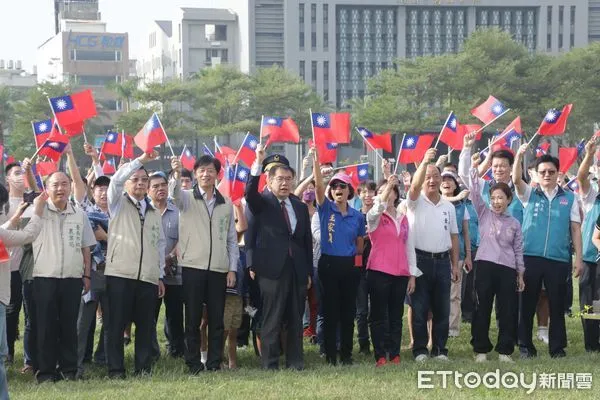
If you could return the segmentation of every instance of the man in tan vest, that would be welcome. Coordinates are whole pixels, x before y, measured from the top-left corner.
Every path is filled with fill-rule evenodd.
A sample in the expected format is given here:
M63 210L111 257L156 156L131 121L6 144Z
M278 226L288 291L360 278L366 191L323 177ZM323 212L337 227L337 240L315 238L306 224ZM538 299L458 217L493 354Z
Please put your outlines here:
M190 373L197 374L204 369L200 352L200 334L199 329L202 317L203 304L206 304L208 319L208 350L206 370L219 370L222 358L224 327L224 313L226 290L235 286L239 253L233 208L229 199L224 198L214 185L221 167L220 161L210 156L204 155L197 160L194 166L194 173L198 183L190 190L182 190L180 181L181 163L177 157L173 157L171 163L174 172L170 184L170 194L180 211L179 230L179 263L182 267L182 276L185 310L185 357Z
M42 231L33 244L34 267L33 272L33 287L36 306L38 363L39 369L36 375L38 383L63 379L74 380L77 370L77 320L82 291L86 294L90 287L91 247L97 243L86 213L70 204L71 180L64 172L55 172L46 179L46 190L50 196L42 218Z
M156 158L159 154L155 150L150 154L144 154L131 162L122 165L112 178L108 190L108 201L110 218L105 272L106 280L106 292L108 299L108 310L103 310L104 316L109 322L107 348L108 373L110 378L125 378L123 331L130 321L136 324L135 374L150 374L152 365L152 331L155 327L154 322L154 312L157 300L164 295L164 286L163 282L165 258L165 241L160 214L150 203L147 194L149 178L143 164Z

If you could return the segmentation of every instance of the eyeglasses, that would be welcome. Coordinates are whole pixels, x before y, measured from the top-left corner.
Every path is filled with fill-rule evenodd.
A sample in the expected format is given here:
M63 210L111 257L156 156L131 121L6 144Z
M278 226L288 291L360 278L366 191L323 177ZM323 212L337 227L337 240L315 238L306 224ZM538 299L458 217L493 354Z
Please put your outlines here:
M556 174L558 172L555 170L541 170L536 172L540 175L545 175L552 176Z
M340 182L337 182L331 185L332 189L344 189L348 188L348 184Z
M275 181L280 184L284 182L287 183L288 183L292 182L293 178L294 177L289 176L285 177L279 176L274 178Z

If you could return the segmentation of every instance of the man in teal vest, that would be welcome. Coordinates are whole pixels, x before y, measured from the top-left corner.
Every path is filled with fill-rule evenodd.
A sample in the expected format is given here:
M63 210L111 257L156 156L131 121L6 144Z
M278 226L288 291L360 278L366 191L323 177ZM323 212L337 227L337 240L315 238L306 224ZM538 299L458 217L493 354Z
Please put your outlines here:
M548 295L550 314L549 345L550 356L554 358L567 356L564 350L567 344L564 310L567 277L570 273L571 257L571 244L575 251L574 267L576 277L582 270L582 260L581 221L578 204L573 193L565 191L557 184L559 160L547 154L537 158L536 165L539 187L534 189L522 180L522 167L523 157L528 147L526 143L519 148L513 168L512 176L518 198L524 206L524 213L522 226L524 242L525 279L525 289L522 294L521 314L519 324L519 344L522 357L534 357L538 354L532 341L533 318L543 282Z
M579 281L579 297L581 312L585 306L592 306L594 300L600 300L600 270L597 266L598 251L592 242L592 237L596 221L600 215L600 198L598 190L590 184L589 171L593 163L596 150L596 138L592 138L585 146L585 155L579 168L577 176L577 180L579 187L579 195L584 213L584 218L582 230L583 268ZM585 349L589 352L600 352L600 328L599 321L587 319L582 321L583 327Z

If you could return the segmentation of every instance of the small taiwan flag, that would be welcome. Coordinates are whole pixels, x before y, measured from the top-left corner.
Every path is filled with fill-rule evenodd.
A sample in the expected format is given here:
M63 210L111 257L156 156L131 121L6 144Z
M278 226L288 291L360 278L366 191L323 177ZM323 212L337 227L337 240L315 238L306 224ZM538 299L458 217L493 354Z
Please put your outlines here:
M538 129L538 133L543 136L561 135L565 132L566 128L567 120L569 116L573 106L572 104L566 104L561 111L554 109L550 109L547 113L544 119L540 125Z
M299 143L300 136L299 135L299 131L296 123L290 118L284 118L268 116L265 116L262 121L260 137L269 137L267 141L266 146L274 142L286 142Z
M67 135L53 134L48 138L42 146L38 153L39 155L48 157L54 161L58 161L69 142L69 138Z
M458 149L462 149L464 137L467 133L463 125L459 123L457 118L453 112L451 112L448 117L446 122L441 131L440 134L439 140L444 143L448 145L450 148L460 150Z
M345 168L345 173L351 177L354 190L363 182L367 181L369 178L369 163L364 163L353 166Z
M494 97L490 95L486 101L480 105L476 107L471 110L471 114L475 116L485 124L489 124L505 112L506 108L503 103Z
M181 155L180 158L183 168L187 169L187 170L191 171L195 168L194 167L196 160L189 149L188 149L186 145L185 144Z
M46 119L48 120L44 120L36 122L32 122L32 126L35 140L36 144L36 148L41 147L46 140L52 133L53 129L58 129L54 123L51 119Z
M327 143L350 143L350 113L312 113L311 120L315 138L315 141Z
M573 178L567 183L567 187L572 191L575 193L579 193L579 185L577 179L578 178Z
M380 149L384 150L388 152L392 152L392 147L391 136L389 132L383 133L378 135L373 133L367 129L362 127L358 127L357 129L359 133L363 138L368 145L374 150Z
M493 178L493 177L491 166L481 178L487 181L491 181Z
M117 156L121 156L122 152L122 135L116 132L110 131L106 135L105 139L102 145L100 152L104 154L114 155Z
M544 143L539 143L535 150L536 156L536 158L540 157L543 155L547 155L551 145L551 143L549 142L542 142Z
M401 145L398 157L398 164L405 164L414 163L422 161L426 151L430 148L436 135L426 134L424 135L406 135Z
M151 153L155 147L167 142L167 136L164 130L157 114L153 112L153 114L141 130L137 134L134 139L136 145L146 153Z
M247 166L251 166L256 158L256 150L259 140L254 136L248 133L245 137L243 142L237 154L236 158L234 161L235 164L239 160L243 161Z
M309 147L316 147L318 158L320 164L331 164L335 162L337 158L337 154L338 144L336 143L325 143L317 142L316 146L312 139L309 139L308 142Z
M116 171L116 167L114 157L110 157L112 158L108 159L103 163L102 168L104 174L107 175L112 175L117 172Z
M49 99L52 110L58 122L61 127L71 125L78 124L97 115L95 103L91 90L88 89L81 92L70 94Z

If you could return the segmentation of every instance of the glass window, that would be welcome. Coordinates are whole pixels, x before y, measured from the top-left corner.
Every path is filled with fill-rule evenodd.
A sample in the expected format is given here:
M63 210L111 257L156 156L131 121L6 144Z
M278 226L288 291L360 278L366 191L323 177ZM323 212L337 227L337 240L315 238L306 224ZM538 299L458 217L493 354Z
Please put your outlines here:
M302 25L304 24L304 3L299 3L299 24Z
M328 4L323 4L323 24L326 25L328 24Z
M312 5L311 3L311 23L314 24L316 23L316 15L317 5L313 3Z
M317 36L316 32L311 32L311 46L312 50L316 50L317 46Z
M305 81L305 61L300 61L299 64L299 74L303 81Z
M299 46L301 50L304 50L305 44L305 37L304 32L300 32L299 35Z
M323 49L328 49L328 32L324 32L323 35Z
M226 41L227 39L227 26L225 25L216 25L215 28L215 40L220 41Z
M109 84L109 83L118 82L120 77L112 76L106 76L84 75L77 75L77 83L82 85L99 86L105 86Z
M212 53L211 49L206 49L206 56L205 61L209 63L212 61Z
M228 51L227 49L223 49L221 52L221 61L224 62L228 62Z
M117 61L121 61L122 59L122 55L121 51L117 51L119 50L115 51L115 60Z
M323 73L324 81L326 84L329 80L329 61L324 61L323 64Z
M116 61L114 60L120 61L120 51L119 54L119 59L117 59L117 55L115 51L100 51L80 50L78 49L73 51L75 52L72 54L73 60L82 61Z
M316 84L317 78L317 61L312 61L311 66L311 80L314 86Z

